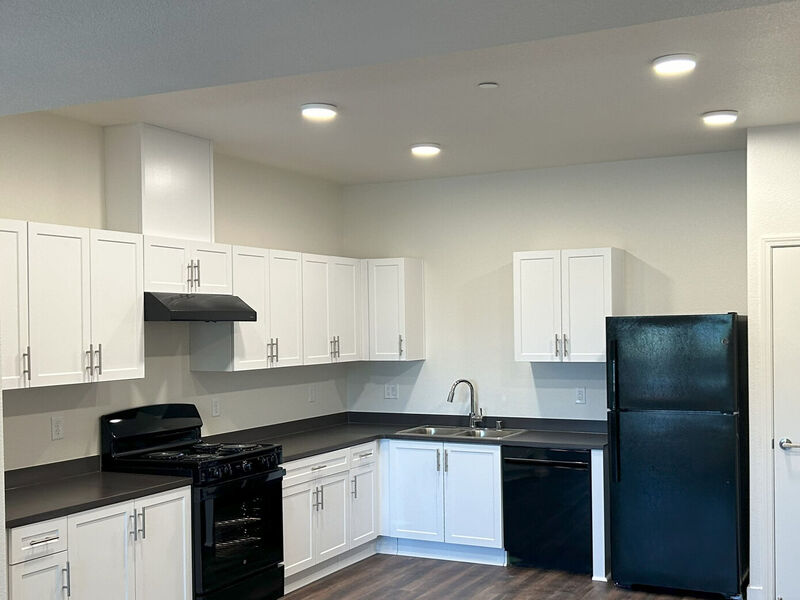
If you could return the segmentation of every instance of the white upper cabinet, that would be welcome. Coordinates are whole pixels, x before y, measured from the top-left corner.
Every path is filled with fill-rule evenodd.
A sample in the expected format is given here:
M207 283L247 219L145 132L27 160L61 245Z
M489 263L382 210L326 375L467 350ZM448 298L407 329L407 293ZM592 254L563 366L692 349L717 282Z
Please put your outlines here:
M233 246L233 277L234 293L257 312L256 322L237 322L232 324L233 332L233 370L237 371L268 368L268 340L270 336L269 323L269 250L239 246Z
M105 127L105 188L108 226L113 229L158 236L208 242L214 242L213 159L212 143L208 140L150 125L140 123Z
M622 309L622 283L624 252L614 248L518 252L513 256L515 357L517 361L538 362L605 362L605 317L620 314Z
M2 343L1 359L2 389L12 389L25 387L29 384L28 347L28 268L27 223L23 221L0 220L0 339Z
M187 240L144 236L145 251L144 268L145 291L175 293L209 293L232 294L232 250L230 245L191 241Z
M91 381L91 368L92 352L90 348L91 330L90 307L90 237L88 229L46 224L29 223L29 304L31 386L40 386L79 383Z
M368 268L369 328L369 356L371 360L423 360L425 356L424 291L424 273L422 260L398 257L397 259L371 259L367 261Z
M314 364L361 360L361 320L362 316L361 285L361 260L355 259L307 254L303 254L303 308L304 364Z
M92 341L94 380L101 381L140 378L144 378L143 284L143 259L142 236L137 234L96 230L91 230L91 337Z
M270 250L270 264L269 268L270 284L270 366L276 367L302 365L303 361L302 264L301 253L288 251Z

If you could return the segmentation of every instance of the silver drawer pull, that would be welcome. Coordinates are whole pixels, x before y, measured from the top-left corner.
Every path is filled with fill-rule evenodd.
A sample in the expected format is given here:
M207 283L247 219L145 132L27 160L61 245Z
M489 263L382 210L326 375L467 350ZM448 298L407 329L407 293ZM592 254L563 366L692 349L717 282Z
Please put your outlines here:
M310 469L313 471L314 471L322 469L327 467L327 465L318 465L320 466L315 466Z
M779 441L779 445L781 449L786 450L796 449L800 448L800 444L793 443L791 439L787 438L783 438Z
M367 457L372 456L373 452L372 451L368 451L370 452L367 452L359 454L359 458L363 458L362 459Z
M33 540L29 542L29 547L34 547L42 544L46 544L58 541L60 538L60 536L52 536L37 540Z

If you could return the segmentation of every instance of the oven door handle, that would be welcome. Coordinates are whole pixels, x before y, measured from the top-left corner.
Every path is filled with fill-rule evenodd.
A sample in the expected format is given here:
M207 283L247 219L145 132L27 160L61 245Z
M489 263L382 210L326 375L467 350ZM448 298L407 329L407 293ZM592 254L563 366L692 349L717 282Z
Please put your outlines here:
M286 473L285 469L280 468L267 472L245 475L229 480L207 484L194 487L194 496L201 501L226 493L227 488L239 489L243 482L254 483L267 483L282 479Z

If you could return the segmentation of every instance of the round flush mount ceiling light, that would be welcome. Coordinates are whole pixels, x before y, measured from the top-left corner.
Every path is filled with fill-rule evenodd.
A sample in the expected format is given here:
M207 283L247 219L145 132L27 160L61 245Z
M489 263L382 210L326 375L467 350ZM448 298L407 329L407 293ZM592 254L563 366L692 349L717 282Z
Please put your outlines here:
M424 158L428 158L436 156L441 153L441 145L437 143L425 142L427 143L418 143L411 146L411 152L415 157Z
M499 84L497 82L491 81L485 81L477 84L477 87L481 89L495 89L499 88Z
M691 73L695 68L697 63L695 55L681 53L683 54L674 54L662 56L657 58L652 61L652 67L655 73L660 76L676 76Z
M338 110L336 106L332 104L322 103L308 103L301 106L301 113L304 118L311 121L321 122L333 120L338 114Z
M702 115L702 118L705 124L709 126L723 126L730 125L736 122L738 118L738 111L734 110L717 110L707 112Z

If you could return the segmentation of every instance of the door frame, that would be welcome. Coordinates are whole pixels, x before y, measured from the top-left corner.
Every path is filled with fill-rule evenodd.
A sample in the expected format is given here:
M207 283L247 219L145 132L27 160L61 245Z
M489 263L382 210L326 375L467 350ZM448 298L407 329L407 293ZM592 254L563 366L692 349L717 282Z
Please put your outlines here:
M761 571L763 578L760 585L749 584L748 597L754 600L766 600L775 598L776 589L775 504L774 442L773 337L773 296L772 289L773 251L780 248L800 246L800 234L782 236L766 236L762 238L758 266L759 271L757 279L760 289L755 300L761 306L756 310L760 323L756 323L758 340L748 333L751 348L758 346L758 351L761 356L760 372L753 377L753 360L750 361L751 379L749 394L750 432L750 535L751 539L750 558L751 566L754 557L759 557L762 563ZM763 473L764 480L759 482L751 475L758 472ZM760 548L752 544L752 539L760 537Z

